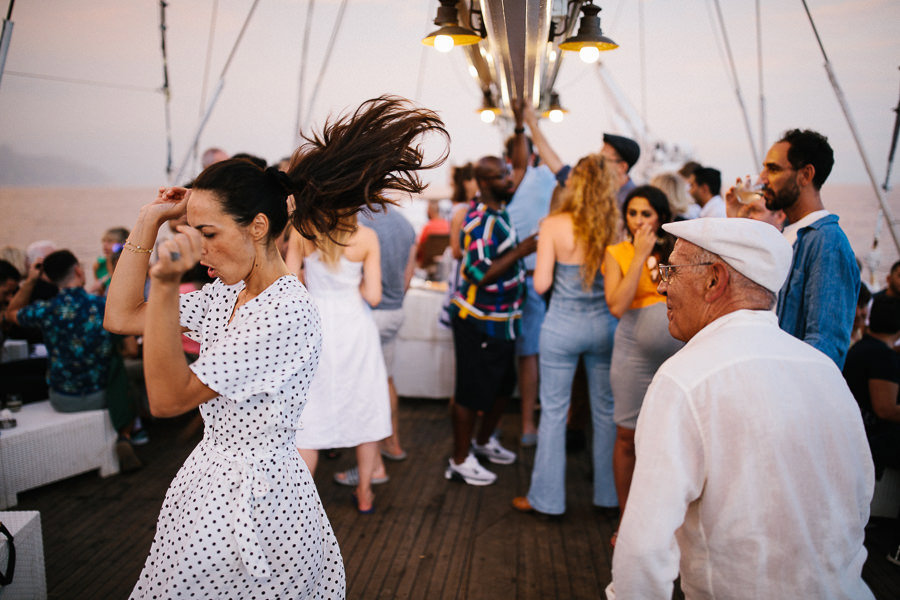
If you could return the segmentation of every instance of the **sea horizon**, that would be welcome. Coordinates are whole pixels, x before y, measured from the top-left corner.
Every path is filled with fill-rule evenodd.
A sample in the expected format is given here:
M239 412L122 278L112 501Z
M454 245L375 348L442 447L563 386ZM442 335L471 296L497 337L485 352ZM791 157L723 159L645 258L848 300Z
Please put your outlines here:
M141 205L152 201L158 188L147 186L129 187L73 186L23 186L19 187L0 187L0 213L3 217L0 227L0 247L10 245L23 249L36 240L52 240L58 247L70 249L88 268L100 254L100 240L105 230L114 227L132 228ZM825 208L837 215L856 255L863 264L863 280L873 289L883 289L888 269L900 256L889 231L887 219L883 219L878 247L873 253L872 247L878 218L878 201L871 186L862 184L825 184L821 192ZM401 209L417 230L425 223L425 199L449 197L449 189L445 186L432 186L422 197L401 203ZM900 191L894 189L887 194L886 199L895 219L900 218Z

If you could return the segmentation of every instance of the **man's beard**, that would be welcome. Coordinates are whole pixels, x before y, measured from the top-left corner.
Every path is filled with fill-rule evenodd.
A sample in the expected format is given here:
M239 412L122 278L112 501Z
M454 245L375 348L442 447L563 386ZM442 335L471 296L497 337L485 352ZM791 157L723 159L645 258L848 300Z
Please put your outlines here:
M498 201L504 203L509 203L513 196L514 192L507 189L499 190L494 189L492 192L493 197Z
M765 205L767 209L771 211L788 209L796 203L799 197L800 190L795 175L782 190L776 193L772 192L771 188L766 187L764 191ZM765 191L773 194L771 198Z

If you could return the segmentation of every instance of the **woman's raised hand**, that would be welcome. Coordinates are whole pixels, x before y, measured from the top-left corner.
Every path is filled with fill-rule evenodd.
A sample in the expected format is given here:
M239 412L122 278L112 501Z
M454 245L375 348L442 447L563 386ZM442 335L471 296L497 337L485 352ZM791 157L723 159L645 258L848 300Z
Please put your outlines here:
M186 212L187 202L190 195L190 190L182 187L159 187L157 198L152 203L145 205L143 209L147 215L153 218L161 225L163 222L181 217Z
M656 230L652 223L644 223L637 228L633 235L633 243L635 250L635 257L643 261L647 259L652 252L657 240Z
M200 260L202 245L201 234L195 229L186 225L179 225L177 234L172 238L162 243L159 248L159 260L150 268L149 275L155 281L174 283L179 283L183 274L189 270Z

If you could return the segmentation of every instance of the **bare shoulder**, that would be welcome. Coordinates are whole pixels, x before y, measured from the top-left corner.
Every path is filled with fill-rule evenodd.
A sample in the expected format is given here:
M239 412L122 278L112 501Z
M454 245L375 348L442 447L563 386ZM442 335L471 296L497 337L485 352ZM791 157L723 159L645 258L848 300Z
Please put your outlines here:
M572 218L571 213L558 213L545 217L541 222L540 230L542 234L550 235L571 230L572 224Z

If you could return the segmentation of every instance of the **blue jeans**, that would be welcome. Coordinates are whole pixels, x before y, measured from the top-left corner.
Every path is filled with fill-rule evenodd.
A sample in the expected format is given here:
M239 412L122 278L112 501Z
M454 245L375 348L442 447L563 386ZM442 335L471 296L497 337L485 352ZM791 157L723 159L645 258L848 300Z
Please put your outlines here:
M527 497L532 507L545 514L563 514L565 510L565 471L566 463L565 438L567 414L571 399L571 387L579 358L583 358L588 378L593 431L594 506L614 506L618 504L612 473L612 454L616 431L613 419L613 397L610 385L609 372L614 337L617 321L609 312L605 304L574 302L553 298L542 327L540 341L540 393L541 413L538 434L538 441L530 488Z

